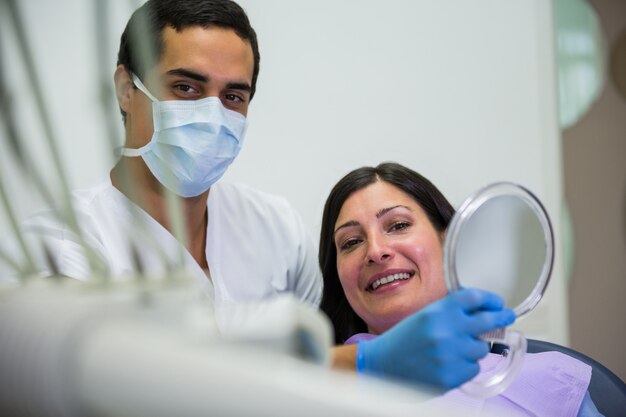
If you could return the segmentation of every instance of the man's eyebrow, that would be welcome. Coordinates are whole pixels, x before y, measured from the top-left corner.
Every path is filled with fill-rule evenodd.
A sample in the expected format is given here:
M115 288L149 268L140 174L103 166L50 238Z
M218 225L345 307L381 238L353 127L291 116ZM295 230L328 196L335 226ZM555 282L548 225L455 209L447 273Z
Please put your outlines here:
M178 69L174 69L167 71L167 75L181 76L202 82L208 82L208 77L205 76L201 74L188 70L181 68L176 68Z
M227 89L238 90L250 92L251 91L251 87L249 84L245 83L228 83L227 85Z

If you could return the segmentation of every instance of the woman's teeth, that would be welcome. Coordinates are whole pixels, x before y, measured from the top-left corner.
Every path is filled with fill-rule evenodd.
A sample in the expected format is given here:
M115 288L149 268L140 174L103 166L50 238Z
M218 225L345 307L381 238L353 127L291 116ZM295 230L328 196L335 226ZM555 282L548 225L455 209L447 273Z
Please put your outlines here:
M394 274L383 277L375 281L369 286L368 290L373 291L375 290L382 285L390 283L397 280L406 280L410 278L410 274L408 273L396 273L398 274Z

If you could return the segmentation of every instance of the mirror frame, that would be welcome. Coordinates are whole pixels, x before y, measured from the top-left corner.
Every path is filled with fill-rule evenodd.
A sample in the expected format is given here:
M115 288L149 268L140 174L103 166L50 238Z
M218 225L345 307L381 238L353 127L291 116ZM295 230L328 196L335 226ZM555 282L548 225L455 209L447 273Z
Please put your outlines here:
M554 262L554 236L551 222L544 206L536 196L523 186L510 182L496 182L483 187L466 199L454 215L448 228L444 245L444 275L449 292L457 291L462 288L455 262L459 237L464 227L476 211L487 202L495 198L505 196L518 198L531 209L540 223L543 233L546 246L546 257L542 269L535 285L528 296L517 306L510 306L519 318L532 311L542 298L549 282Z

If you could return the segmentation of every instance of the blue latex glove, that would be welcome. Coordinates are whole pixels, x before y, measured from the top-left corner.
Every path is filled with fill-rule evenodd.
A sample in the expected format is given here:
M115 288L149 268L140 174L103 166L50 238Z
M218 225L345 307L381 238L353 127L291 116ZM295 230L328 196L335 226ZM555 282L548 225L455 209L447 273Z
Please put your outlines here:
M475 289L461 289L411 315L380 336L371 340L359 342L357 354L357 370L363 373L406 382L431 385L439 388L450 389L458 386L468 381L478 374L479 368L477 361L485 356L489 351L488 342L476 338L479 334L501 327L505 327L515 322L515 313L510 309L502 307L504 303L501 297L486 291Z

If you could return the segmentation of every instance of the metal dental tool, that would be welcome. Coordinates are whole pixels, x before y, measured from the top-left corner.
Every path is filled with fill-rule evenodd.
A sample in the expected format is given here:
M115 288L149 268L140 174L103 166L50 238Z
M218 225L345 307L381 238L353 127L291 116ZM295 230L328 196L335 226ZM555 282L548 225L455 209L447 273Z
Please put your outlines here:
M33 58L17 3L15 0L4 0L8 12L9 20L12 24L18 44L21 57L31 85L37 109L42 125L45 137L53 164L59 179L62 190L62 204L60 216L66 223L72 232L75 233L84 249L87 260L92 271L96 274L105 277L108 273L108 267L85 242L78 223L72 204L69 184L61 159L59 148L49 114L45 104L45 100ZM34 165L28 166L28 171L36 172L38 168ZM10 116L10 112L4 116ZM24 151L18 154L24 155ZM29 174L30 179L34 177ZM40 186L37 188L45 188Z
M98 93L101 110L102 122L107 133L108 145L111 152L111 162L117 159L116 149L122 141L116 127L120 121L120 117L114 110L116 104L111 91L111 79L109 58L107 52L110 48L108 32L108 24L110 6L109 2L98 0L93 1L95 37L95 47L97 62ZM128 201L128 211L133 217L133 231L128 235L135 271L141 275L145 272L134 237L139 236L143 242L147 242L164 263L167 275L173 271L174 267L160 245L148 232L145 218L135 210L131 209L131 203ZM138 193L134 182L125 165L120 164L121 175L120 179L124 194L130 196L132 200L137 201L141 198ZM179 267L183 267L182 256Z

